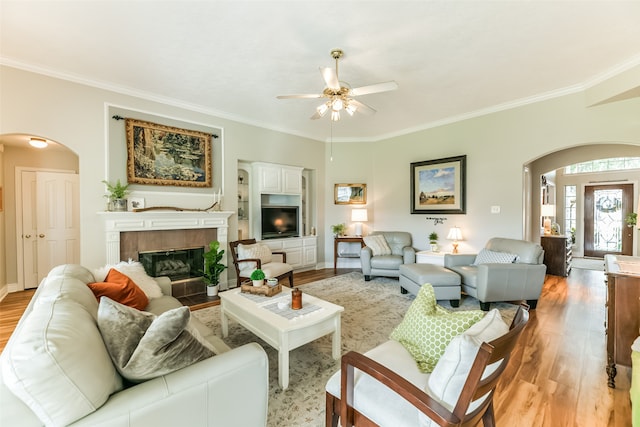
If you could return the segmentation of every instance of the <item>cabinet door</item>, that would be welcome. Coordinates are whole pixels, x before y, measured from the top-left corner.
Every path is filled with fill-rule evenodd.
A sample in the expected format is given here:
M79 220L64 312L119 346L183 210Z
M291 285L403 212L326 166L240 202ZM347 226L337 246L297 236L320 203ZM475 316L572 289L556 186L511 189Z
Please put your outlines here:
M286 168L285 166L282 170L283 193L301 194L302 190L302 179L301 170L297 168Z
M282 193L282 171L280 167L260 166L258 172L259 182L258 186L261 193Z

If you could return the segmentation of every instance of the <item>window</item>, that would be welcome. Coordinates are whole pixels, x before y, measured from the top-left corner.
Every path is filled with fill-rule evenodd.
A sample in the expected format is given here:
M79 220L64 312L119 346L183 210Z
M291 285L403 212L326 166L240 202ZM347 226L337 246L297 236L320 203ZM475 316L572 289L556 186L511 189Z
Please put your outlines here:
M572 242L575 243L576 215L576 185L568 185L564 187L564 210L565 232L568 236L572 238Z
M571 165L565 167L565 174L570 174L589 173L609 171L635 169L640 169L640 157L626 157L622 158L615 158L595 160Z

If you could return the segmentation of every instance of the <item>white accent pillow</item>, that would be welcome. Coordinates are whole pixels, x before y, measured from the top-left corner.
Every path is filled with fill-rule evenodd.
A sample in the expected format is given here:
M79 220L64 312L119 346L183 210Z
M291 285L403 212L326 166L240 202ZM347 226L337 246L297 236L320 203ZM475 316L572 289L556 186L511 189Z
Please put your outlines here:
M109 271L112 268L129 277L146 295L148 299L158 298L163 296L162 290L155 280L155 279L147 275L143 265L139 262L130 259L127 261L123 261L114 265L109 265L93 270L93 274L96 282L103 282Z
M237 247L238 260L249 259L260 259L262 264L268 263L272 261L272 254L271 250L267 245L260 243L256 243L248 245L240 244ZM239 263L240 270L244 270L246 268L256 269L257 267L256 262L247 262L243 263Z
M473 265L487 264L496 263L514 263L517 259L518 255L510 253L493 251L486 249L482 249L477 255Z
M373 235L367 236L363 238L365 245L371 249L374 256L387 255L391 255L392 252L383 234L379 234L377 235Z
M452 340L439 360L429 378L426 392L441 403L448 409L452 410L459 397L472 365L482 342L489 342L507 333L510 329L503 320L498 309L493 309L481 320L473 325L463 333ZM483 378L495 370L500 361L485 368ZM431 421L422 414L421 426L432 426ZM468 412L472 411L482 402L482 398L471 403Z

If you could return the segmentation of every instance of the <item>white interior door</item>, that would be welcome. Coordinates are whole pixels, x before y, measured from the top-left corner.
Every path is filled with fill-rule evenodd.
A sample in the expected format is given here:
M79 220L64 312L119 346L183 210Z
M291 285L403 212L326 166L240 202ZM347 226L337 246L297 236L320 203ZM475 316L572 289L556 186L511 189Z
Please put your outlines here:
M69 263L80 263L79 250L80 244L79 207L79 178L78 174L47 172L39 172L25 171L22 176L23 180L22 185L23 263L24 289L36 287L52 268L57 265Z
M21 175L22 179L22 189L21 193L22 197L22 232L21 236L22 240L22 248L23 260L22 265L24 289L36 287L39 282L38 278L37 259L38 244L37 233L37 179L36 172L32 171L23 171Z

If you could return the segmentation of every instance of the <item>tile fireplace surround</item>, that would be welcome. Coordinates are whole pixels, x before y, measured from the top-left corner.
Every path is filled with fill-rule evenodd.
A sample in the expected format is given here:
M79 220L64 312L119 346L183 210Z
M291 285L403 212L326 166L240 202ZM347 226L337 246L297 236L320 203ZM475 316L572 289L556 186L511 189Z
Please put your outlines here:
M228 218L234 213L229 211L213 212L158 211L147 211L145 212L98 212L104 224L106 248L106 264L114 264L130 258L138 261L138 252L143 251L170 250L187 247L202 246L207 247L210 241L215 239L219 241L221 248L226 248L228 243ZM226 289L226 271L221 274L221 289ZM180 292L174 284L174 296L184 293L190 293L182 287ZM226 250L222 262L226 264Z

